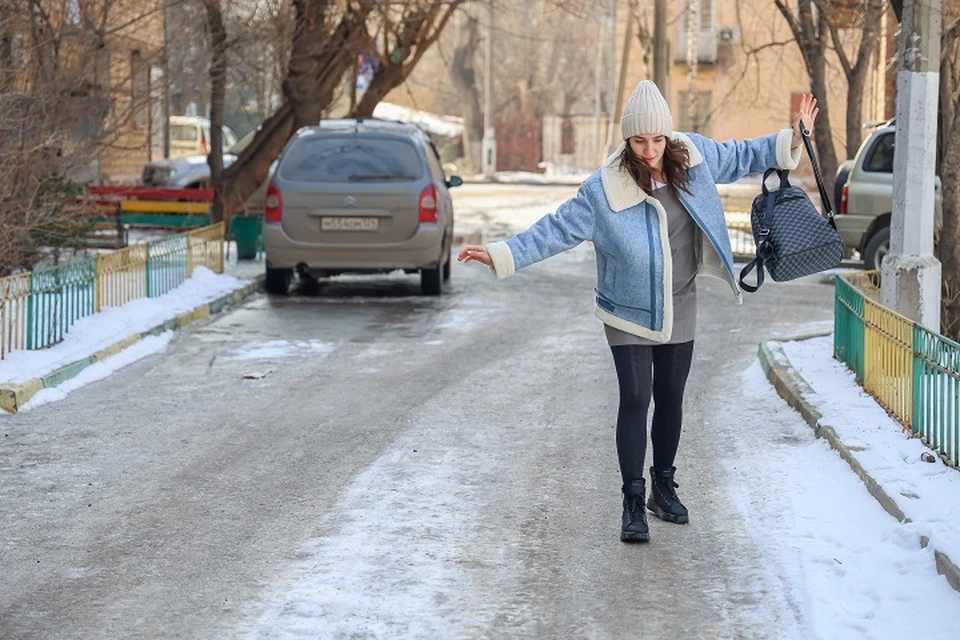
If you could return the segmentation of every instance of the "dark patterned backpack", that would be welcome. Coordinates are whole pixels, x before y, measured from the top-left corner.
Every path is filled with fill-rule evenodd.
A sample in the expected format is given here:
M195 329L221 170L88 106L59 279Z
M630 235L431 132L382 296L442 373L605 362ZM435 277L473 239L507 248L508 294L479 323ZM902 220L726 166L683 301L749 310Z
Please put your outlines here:
M768 168L763 177L762 193L754 199L751 214L751 224L756 246L756 258L741 270L739 278L741 287L748 292L756 292L764 282L764 269L774 281L787 281L836 267L842 261L844 246L836 228L832 209L806 127L801 123L804 144L812 164L826 217L820 214L805 192L800 188L790 184L788 171ZM765 180L775 172L780 176L780 189L769 191ZM755 267L757 271L756 286L745 283L745 278Z

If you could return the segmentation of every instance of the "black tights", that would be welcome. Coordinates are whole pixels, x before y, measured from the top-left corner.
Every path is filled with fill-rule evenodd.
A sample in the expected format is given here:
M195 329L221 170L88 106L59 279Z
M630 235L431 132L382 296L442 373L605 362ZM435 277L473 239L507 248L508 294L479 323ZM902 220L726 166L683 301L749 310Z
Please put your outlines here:
M664 345L624 345L611 347L619 381L620 397L616 438L621 473L624 483L644 477L644 464L646 449L646 427L648 411L652 395L654 407L651 435L653 449L654 467L673 466L681 433L683 395L692 360L694 341Z

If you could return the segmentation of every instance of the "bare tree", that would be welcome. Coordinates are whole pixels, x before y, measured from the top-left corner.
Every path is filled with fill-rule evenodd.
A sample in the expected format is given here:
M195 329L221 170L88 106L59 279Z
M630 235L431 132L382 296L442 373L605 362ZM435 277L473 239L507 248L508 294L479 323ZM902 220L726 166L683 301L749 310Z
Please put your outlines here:
M451 72L453 83L462 96L461 111L464 122L464 130L462 138L464 147L464 170L470 173L475 173L480 171L483 130L483 117L480 92L475 65L475 52L479 50L480 36L478 19L472 15L464 13L464 19L454 51Z
M124 137L134 128L141 131L150 118L144 116L149 105L148 76L149 56L131 56L129 77L120 81L103 52L107 47L124 38L130 28L157 17L151 7L135 10L110 0L79 5L76 10L64 11L67 5L46 0L27 0L19 4L2 3L0 11L0 183L0 275L32 268L50 249L73 243L90 228L85 213L72 206L85 183L99 178L98 159L106 149L131 143Z
M380 3L372 19L379 27L379 33L372 37L370 44L376 52L378 64L368 87L351 115L357 117L371 117L377 104L391 91L405 81L427 51L436 41L463 0L413 0L396 7L393 3Z
M832 194L838 163L831 130L826 67L826 54L831 36L831 31L827 13L817 9L814 0L798 0L796 11L786 5L783 0L774 0L778 9L788 24L799 48L811 82L811 92L816 96L820 112L815 125L815 130L817 153L827 191Z
M863 96L866 82L870 69L870 63L877 46L880 23L887 4L884 0L865 0L858 10L849 14L854 20L841 19L847 14L840 14L828 21L828 26L835 51L847 80L846 135L846 158L854 158L862 142ZM848 56L843 43L841 33L844 29L857 32L859 39L853 60ZM821 13L828 16L832 13L838 13L835 0L818 0L817 4Z
M217 200L221 200L224 217L242 209L245 202L268 177L269 168L293 133L301 127L317 123L330 104L346 73L353 67L358 44L367 38L366 21L378 4L373 0L353 0L343 3L332 0L294 0L294 22L289 60L283 83L283 103L261 126L251 142L232 165L224 170L220 184L215 185Z

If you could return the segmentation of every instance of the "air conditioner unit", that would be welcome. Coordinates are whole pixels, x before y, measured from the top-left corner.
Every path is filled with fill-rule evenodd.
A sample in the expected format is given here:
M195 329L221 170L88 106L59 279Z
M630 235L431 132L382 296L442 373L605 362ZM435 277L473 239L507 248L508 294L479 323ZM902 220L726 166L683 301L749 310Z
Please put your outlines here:
M740 44L741 40L741 32L739 26L734 26L730 27L723 27L718 30L717 37L720 45L731 45Z

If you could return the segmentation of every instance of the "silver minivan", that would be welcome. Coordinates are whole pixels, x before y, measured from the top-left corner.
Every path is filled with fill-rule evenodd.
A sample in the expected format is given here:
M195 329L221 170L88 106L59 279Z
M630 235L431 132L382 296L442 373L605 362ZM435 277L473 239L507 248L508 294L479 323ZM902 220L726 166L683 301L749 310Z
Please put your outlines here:
M440 295L450 274L453 233L453 206L447 189L463 183L457 175L446 180L437 152L425 133L412 124L368 119L323 120L318 126L305 127L296 132L282 152L264 199L264 237L266 261L266 290L274 294L286 293L294 273L313 279L344 273L382 273L398 270L420 274L421 292L425 295Z

